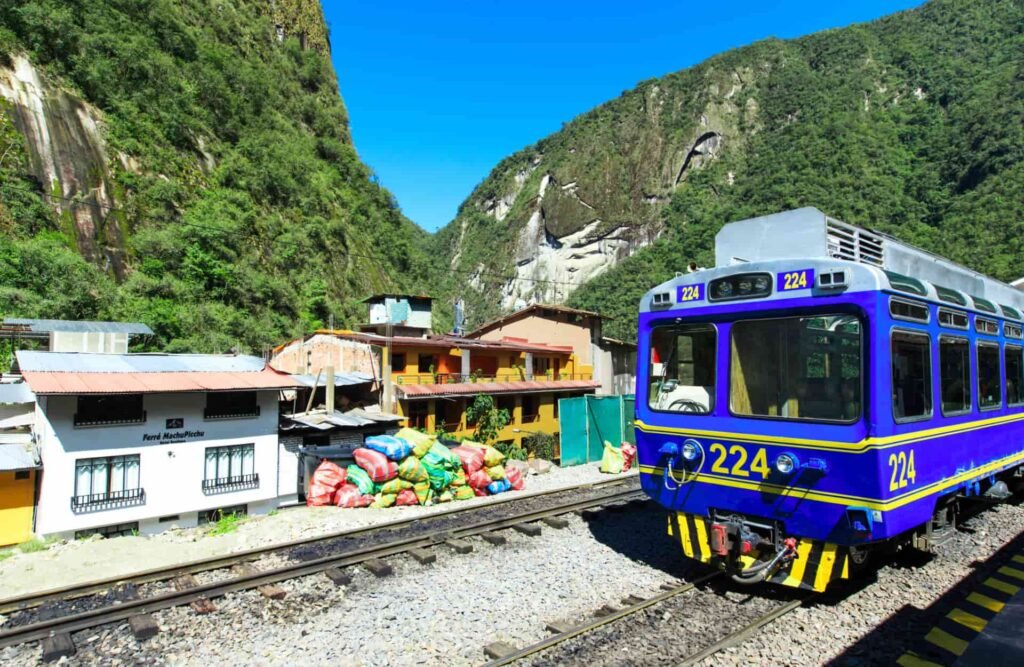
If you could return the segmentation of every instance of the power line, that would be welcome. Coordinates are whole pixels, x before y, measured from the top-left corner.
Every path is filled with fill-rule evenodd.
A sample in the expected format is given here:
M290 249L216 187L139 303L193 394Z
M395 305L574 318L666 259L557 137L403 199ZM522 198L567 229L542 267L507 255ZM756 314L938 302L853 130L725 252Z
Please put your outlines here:
M488 277L504 281L527 281L552 285L581 286L584 282L534 278L465 269L449 268L447 272L467 275L478 278ZM112 212L118 212L131 213L125 208L102 204L98 202L88 202L73 198L17 186L8 183L1 187L41 196L48 199L67 202L72 206L89 206L101 211L106 210L108 215ZM179 220L174 224L201 229L224 235L230 235L233 231L221 228L183 220ZM370 260L378 264L380 268L394 268L383 265L379 256L346 251L346 256ZM280 244L289 244L298 249L301 245L294 241L279 238L275 238L274 242Z

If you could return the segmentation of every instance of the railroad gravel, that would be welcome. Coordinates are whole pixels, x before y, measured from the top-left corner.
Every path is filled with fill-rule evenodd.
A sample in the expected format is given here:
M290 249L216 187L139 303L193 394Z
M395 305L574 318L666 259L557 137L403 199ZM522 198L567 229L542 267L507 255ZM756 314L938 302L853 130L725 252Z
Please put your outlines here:
M893 665L906 649L911 648L933 625L934 617L925 610L968 577L975 577L987 569L977 566L994 555L1005 545L1024 533L1024 505L1008 504L995 507L968 521L939 555L931 558L908 552L882 560L873 578L827 597L818 604L801 608L763 628L752 639L701 662L702 667L746 667L776 665L808 666L825 664L854 667Z
M568 515L569 526L561 530L544 526L540 537L530 537L506 529L507 545L495 548L479 538L469 538L475 551L460 556L447 546L435 546L438 562L425 566L404 555L387 560L396 569L392 577L377 578L361 567L353 568L351 584L336 588L323 574L285 582L287 597L279 601L264 600L255 590L216 598L217 613L199 616L186 607L154 613L164 632L145 643L136 643L123 625L78 633L74 637L79 649L68 665L162 664L179 665L242 664L277 665L469 665L484 662L483 645L498 640L524 646L545 636L544 621L577 618L626 595L654 595L662 583L677 582L686 572L664 530L665 512L649 503L637 509L607 513L589 522L574 514ZM0 662L30 663L39 658L38 644L0 651Z
M170 530L156 535L61 541L42 552L17 553L0 562L0 599L54 589L103 578L128 576L142 570L158 568L290 541L325 535L390 521L442 513L451 508L451 503L429 506L345 509L333 507L295 507L281 510L275 514L250 517L231 533L210 536L207 527ZM495 504L539 492L607 480L610 476L599 473L597 463L565 468L554 467L548 474L528 476L525 491L461 501L456 505L462 507ZM636 477L635 471L621 477Z

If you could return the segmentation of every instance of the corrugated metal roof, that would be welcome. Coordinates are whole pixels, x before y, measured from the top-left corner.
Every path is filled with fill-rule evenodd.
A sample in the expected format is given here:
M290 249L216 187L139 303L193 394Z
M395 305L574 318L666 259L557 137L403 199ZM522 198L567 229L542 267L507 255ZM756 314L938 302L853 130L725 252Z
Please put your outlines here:
M371 375L359 372L336 372L334 378L336 387L341 386L347 386L370 383L375 379ZM306 387L323 386L326 384L326 374L321 373L319 377L311 374L293 375L293 379L299 384Z
M17 440L10 436L0 439L0 470L7 471L12 471L30 469L37 469L41 467L30 450L31 444L30 436L26 434L17 434Z
M400 385L396 388L408 399L425 398L438 395L461 396L473 396L479 394L491 394L545 392L557 392L595 389L601 386L599 382L588 380L563 380L559 381L531 381L463 383L441 384L407 385Z
M0 404L27 404L35 402L35 396L27 384L23 382L5 383L0 384Z
M356 428L377 423L389 423L403 421L405 417L388 413L377 413L369 412L360 408L355 408L345 412L335 410L330 413L323 411L315 411L285 415L285 418L300 425L321 430L329 430L336 427L349 428Z
M153 331L146 325L141 323L95 321L79 321L15 318L4 318L3 325L17 325L28 326L32 333L77 332L118 333L148 335L152 335Z
M157 353L119 354L34 351L23 350L16 353L18 367L23 373L27 371L49 372L102 373L158 373L181 372L258 372L263 370L266 364L262 358L244 355L162 354Z
M0 429L6 429L19 428L33 425L35 421L35 414L33 409L24 413L9 416L5 418L0 418Z
M51 372L23 371L24 377L36 394L46 395L59 394L108 394L193 392L295 388L297 384L290 375L267 369L256 372L178 372L140 373L118 372L111 373L93 372Z

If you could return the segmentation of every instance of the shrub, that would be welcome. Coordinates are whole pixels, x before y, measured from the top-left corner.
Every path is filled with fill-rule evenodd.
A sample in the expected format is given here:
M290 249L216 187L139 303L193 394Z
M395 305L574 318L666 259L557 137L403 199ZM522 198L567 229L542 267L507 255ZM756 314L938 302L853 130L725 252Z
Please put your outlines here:
M555 437L551 434L541 432L537 432L528 437L524 443L527 452L531 453L535 458L540 459L551 460L555 458Z

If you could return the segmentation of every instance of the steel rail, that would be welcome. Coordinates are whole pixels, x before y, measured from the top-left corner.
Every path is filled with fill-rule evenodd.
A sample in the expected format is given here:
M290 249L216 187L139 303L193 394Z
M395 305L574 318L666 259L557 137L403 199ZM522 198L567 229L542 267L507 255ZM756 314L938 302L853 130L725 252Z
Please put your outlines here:
M802 606L805 602L815 596L806 596L789 602L761 616L742 628L729 634L697 653L687 657L680 663L678 667L688 667L733 646L740 644L762 627Z
M548 517L608 504L645 497L640 489L629 489L547 508L526 511L511 516L481 521L470 525L397 540L265 571L240 576L224 581L201 585L181 591L173 591L141 599L124 601L114 605L85 611L58 618L25 625L0 632L0 648L43 639L57 633L71 633L123 620L136 615L183 605L204 598L215 598L233 592L320 573L331 568L353 566L371 559L387 557L442 543L447 540L470 537L524 523L531 523Z
M0 600L0 613L5 615L34 608L51 601L66 601L102 592L125 583L142 584L167 580L185 574L193 574L227 568L237 564L250 562L268 554L298 547L309 546L336 539L355 537L401 528L442 518L479 511L513 502L585 489L626 484L633 478L625 479L616 478L590 484L512 495L488 503L465 506L454 506L432 514L368 525L312 537L271 544L250 549L132 573L85 582L7 598Z
M614 613L574 627L564 632L556 634L517 651L485 663L485 667L499 667L533 655L577 636L591 632L608 624L626 617L676 596L694 589L699 585L722 575L720 572L712 572L664 593L659 594L642 602L626 607Z

